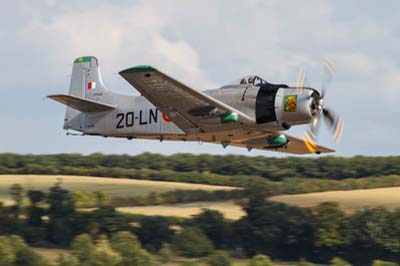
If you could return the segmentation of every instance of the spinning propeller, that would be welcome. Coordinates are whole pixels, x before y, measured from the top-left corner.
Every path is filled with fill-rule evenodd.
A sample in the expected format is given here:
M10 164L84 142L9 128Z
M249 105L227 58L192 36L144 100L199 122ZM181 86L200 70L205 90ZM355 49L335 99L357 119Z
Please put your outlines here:
M344 123L342 119L332 111L329 109L324 107L324 101L326 94L327 89L331 83L333 75L335 71L335 67L330 60L326 58L324 61L324 76L321 88L321 92L314 90L309 98L311 101L310 107L313 118L308 129L304 132L304 142L310 152L315 153L317 145L315 142L318 136L320 125L322 119L326 121L326 123L330 129L333 138L336 143L339 143L343 132ZM301 71L298 78L297 87L298 92L301 93L303 90L304 85L305 75L304 71Z

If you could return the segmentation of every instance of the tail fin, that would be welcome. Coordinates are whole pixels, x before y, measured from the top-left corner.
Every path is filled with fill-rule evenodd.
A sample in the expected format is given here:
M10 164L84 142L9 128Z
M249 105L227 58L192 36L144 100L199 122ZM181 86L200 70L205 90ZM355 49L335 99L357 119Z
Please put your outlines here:
M84 56L78 58L74 60L69 91L69 95L94 101L98 101L102 96L105 89L104 84L103 84L97 58L92 56ZM81 125L78 115L81 113L79 111L70 107L67 107L64 122L64 129L79 129L76 127Z
M70 88L69 94L75 96L92 100L98 95L105 90L104 85L102 81L97 58L92 56L87 56L83 57L79 57L74 61L71 79Z

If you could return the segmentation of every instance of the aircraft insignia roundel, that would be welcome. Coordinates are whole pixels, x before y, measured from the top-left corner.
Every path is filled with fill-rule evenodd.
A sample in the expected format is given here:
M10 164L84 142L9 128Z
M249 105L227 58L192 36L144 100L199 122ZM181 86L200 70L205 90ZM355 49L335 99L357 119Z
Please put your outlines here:
M162 118L164 122L169 123L171 122L171 119L163 113L162 114Z

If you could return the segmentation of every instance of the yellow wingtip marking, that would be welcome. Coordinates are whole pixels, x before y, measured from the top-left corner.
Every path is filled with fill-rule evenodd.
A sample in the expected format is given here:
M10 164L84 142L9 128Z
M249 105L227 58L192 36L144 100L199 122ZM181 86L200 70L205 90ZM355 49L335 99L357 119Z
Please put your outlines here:
M317 146L313 140L312 139L308 132L305 132L304 137L305 137L304 142L307 148L311 153L315 153L316 151L316 149L315 149Z

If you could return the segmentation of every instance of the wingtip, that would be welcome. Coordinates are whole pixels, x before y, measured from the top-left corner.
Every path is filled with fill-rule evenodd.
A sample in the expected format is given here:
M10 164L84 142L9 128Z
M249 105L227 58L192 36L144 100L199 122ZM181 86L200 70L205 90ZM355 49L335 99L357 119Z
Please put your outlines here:
M156 71L157 70L154 66L148 65L139 65L137 66L136 66L120 71L119 74L131 73L138 72L152 71Z

